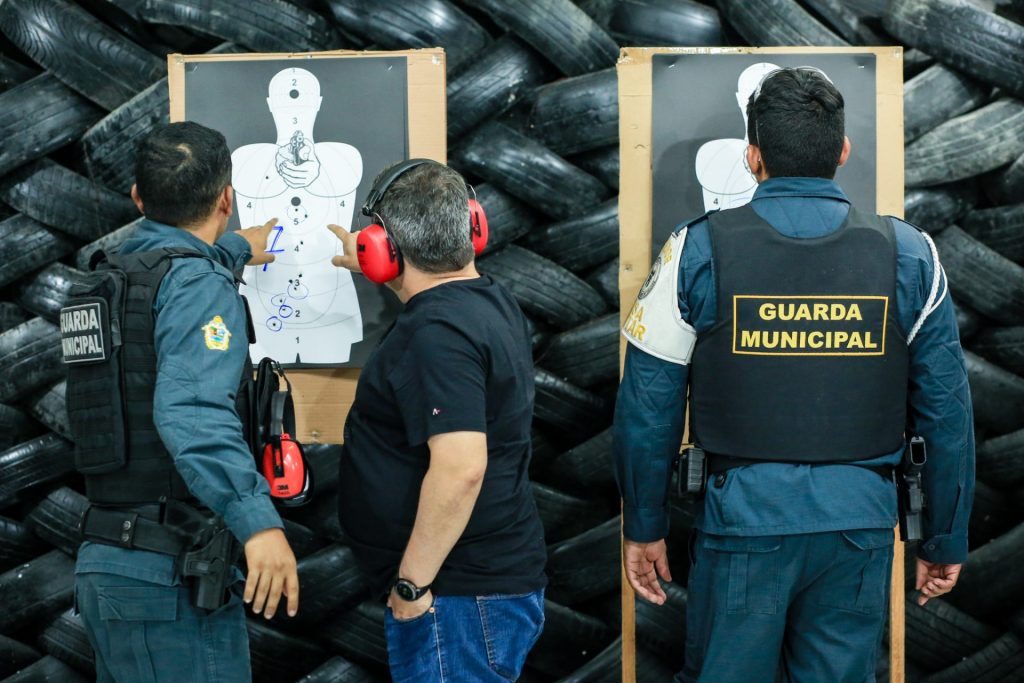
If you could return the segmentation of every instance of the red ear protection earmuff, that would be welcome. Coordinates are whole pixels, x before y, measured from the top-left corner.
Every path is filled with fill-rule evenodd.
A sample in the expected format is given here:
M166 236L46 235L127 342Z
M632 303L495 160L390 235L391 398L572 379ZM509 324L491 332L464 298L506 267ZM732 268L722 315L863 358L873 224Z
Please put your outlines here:
M257 373L257 384L266 388L260 393L263 399L269 392L270 404L260 406L264 446L262 456L261 470L269 485L272 498L276 503L286 507L296 507L309 502L313 494L313 483L312 472L305 458L301 444L292 438L295 429L294 418L294 408L291 396L290 384L279 364L271 359L265 359L260 363ZM285 390L281 391L276 381L278 375L284 380Z
M395 166L390 173L380 179L371 189L361 210L363 215L376 218L377 221L360 231L357 236L357 259L364 275L371 281L378 284L383 284L397 278L404 271L404 262L399 247L388 231L379 215L374 213L374 209L384 195L391 183L405 172L419 165L438 162L428 159L410 159ZM488 225L486 215L473 190L473 195L469 202L469 221L470 235L475 254L480 255L486 247L488 235Z

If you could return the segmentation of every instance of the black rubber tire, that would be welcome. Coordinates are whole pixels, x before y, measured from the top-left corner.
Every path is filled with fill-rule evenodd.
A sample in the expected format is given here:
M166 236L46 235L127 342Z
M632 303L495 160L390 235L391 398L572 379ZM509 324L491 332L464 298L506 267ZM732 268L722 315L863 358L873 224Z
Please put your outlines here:
M537 475L545 481L576 495L591 497L602 496L617 498L612 451L612 435L610 429L606 429L588 440L557 456L546 465Z
M16 286L16 301L24 309L54 323L58 323L60 311L64 304L73 281L83 275L81 271L56 261L45 268L22 280Z
M908 189L904 201L904 213L906 221L920 227L935 236L950 225L955 223L978 203L978 193L976 184L972 182L962 182L925 188Z
M474 0L474 6L479 8L502 27L515 33L544 56L566 75L577 75L613 66L618 55L618 46L611 37L582 10L569 0Z
M327 546L327 540L314 533L310 528L289 519L283 518L284 532L296 558L300 560L318 551Z
M1024 203L972 211L965 216L961 225L966 232L1001 254L1019 264L1024 265Z
M947 120L976 109L987 101L991 92L991 86L986 85L943 65L936 64L907 81L904 86L904 143L909 143Z
M59 614L70 607L72 602L74 577L74 561L62 552L54 550L0 574L0 603L5 606L0 612L0 631L7 633L17 633L22 636L41 628L48 624Z
M549 600L545 604L545 625L544 630L528 657L528 667L542 674L550 681L571 674L574 670L583 665L612 640L614 633L602 620Z
M98 239L83 246L74 255L74 265L78 270L89 271L91 257L99 250L111 250L120 245L133 234L141 219L138 219L120 227Z
M26 525L16 520L0 516L0 572L5 571L12 567L28 561L46 551L45 545L32 532Z
M250 655L254 681L292 681L310 672L326 659L327 653L318 645L309 638L282 632L271 627L262 616L250 617L245 620L250 644Z
M115 108L165 74L165 62L104 24L81 8L63 0L6 0L0 6L0 29L23 51L84 97L109 110Z
M803 5L812 15L852 45L880 45L889 43L878 33L867 26L845 0L803 0Z
M723 44L722 26L718 11L712 7L689 0L621 0L615 3L608 25L609 32L621 45L642 46L714 46Z
M620 298L618 282L619 278L620 259L616 258L596 268L585 277L585 281L597 291L606 302L611 310L620 310Z
M597 178L608 187L617 191L619 187L620 156L618 145L614 145L573 156L570 162Z
M995 169L1016 159L1024 150L1024 102L1008 98L1002 98L981 108L962 116L951 119L920 137L905 150L905 181L908 187L928 186L960 180Z
M1005 325L1015 325L1024 324L1024 269L972 237L958 227L951 226L934 239L953 294L972 308L989 318Z
M374 599L362 602L356 607L324 623L319 630L325 645L332 653L339 653L347 659L358 663L372 666L387 664L387 648L384 631L385 615L385 605L379 600Z
M138 16L148 22L171 25L200 31L234 43L255 52L295 52L328 50L341 47L338 37L323 16L282 0L144 0L138 7Z
M580 216L550 224L542 228L533 230L520 242L523 246L552 260L575 273L587 270L608 261L618 254L619 240L618 197L599 204Z
M462 70L447 86L447 130L449 139L456 141L480 121L497 116L528 96L533 89L550 79L553 70L536 51L509 33L495 42Z
M682 668L684 649L681 645L686 640L686 621L687 593L685 588L674 582L661 582L668 599L664 605L657 606L637 597L635 601L636 635L638 643L660 658L675 670Z
M622 642L620 636L576 671L558 680L558 683L619 683L622 679L622 666L621 662ZM673 679L674 671L663 663L660 658L650 653L644 647L637 647L636 653L635 683L664 683Z
M1015 327L990 327L982 331L971 340L971 350L1009 371L1024 377L1024 325Z
M983 621L995 622L1017 608L1024 599L1024 572L1007 571L1007 567L1017 567L1024 559L1024 524L1020 524L995 540L970 552L955 590L949 594L948 600L960 609Z
M44 630L39 639L39 644L50 656L63 662L77 671L95 679L95 654L88 638L85 626L80 614L76 614L74 610L68 610L60 615Z
M1013 432L989 439L980 444L977 450L977 476L994 485L1002 488L1013 489L1024 484L1024 428Z
M351 549L334 543L299 561L298 568L301 591L301 609L295 618L280 613L274 618L275 625L309 629L334 615L351 609L370 596L367 583L357 566Z
M62 380L52 386L32 397L27 405L30 415L51 430L69 441L73 441L73 437L66 408L66 381Z
M907 599L905 603L906 633L906 654L924 669L931 672L951 666L969 657L997 639L1001 634L1000 630L977 620L942 600L931 600L922 607L913 599Z
M4 635L0 635L0 676L5 679L39 659L41 655L31 647Z
M620 576L619 562L620 558L620 537L621 517L615 517L592 529L577 536L549 546L549 556L546 570L549 580L547 595L553 601L572 606L618 589Z
M138 210L130 198L116 193L48 159L39 159L0 180L0 199L34 219L80 240L92 241L107 233L112 229L138 217Z
M0 334L28 320L31 316L23 309L14 302L4 301L0 303Z
M962 661L944 670L921 679L921 683L1006 683L1023 680L1021 676L1024 669L1024 643L1015 634L1007 633L996 641Z
M72 444L53 433L40 436L8 449L0 453L0 508L17 500L27 491L44 484L57 480L73 471L74 467Z
M967 340L973 337L978 331L984 323L982 316L968 307L958 302L954 301L954 307L959 333L962 340Z
M161 79L136 95L89 128L81 138L81 147L85 165L91 179L127 196L134 181L135 156L138 142L157 125L168 122L169 97L166 79Z
M489 183L484 183L473 188L478 200L484 208L487 218L489 232L487 246L481 255L486 255L497 251L531 231L541 221L540 217L525 204Z
M584 152L615 144L618 140L619 109L616 70L611 68L557 81L537 89L530 119L530 133L553 151L562 156Z
M752 45L761 46L841 46L849 44L816 19L794 0L718 0L719 11L730 25Z
M479 127L463 141L453 155L458 165L485 179L501 189L521 199L530 206L557 218L568 218L584 211L607 196L608 190L599 180L571 164L536 141L500 123L492 121Z
M503 249L478 261L480 271L491 276L510 291L517 300L524 311L560 329L575 327L606 311L605 303L597 292L583 281L564 268L526 249L510 244Z
M83 540L79 525L89 504L86 497L68 487L64 486L53 490L28 513L25 524L41 539L70 556L75 557Z
M6 449L23 442L42 433L42 427L20 408L6 404L0 403L0 449Z
M995 539L1024 520L1024 511L1019 508L1017 499L1010 493L992 487L1000 485L1000 482L993 482L991 487L984 479L975 481L973 505L969 522L968 536L971 548L977 548Z
M61 232L51 229L23 214L17 214L0 223L0 233L4 238L0 245L0 286L7 285L39 268L70 253L75 249L75 242Z
M619 374L619 313L611 313L595 319L579 327L554 336L537 362L544 368L574 384L586 388L603 382L614 381Z
M976 425L986 430L987 434L994 436L1011 432L1024 427L1024 412L1020 408L1024 403L1024 378L1007 371L968 351L964 355L969 376Z
M986 185L986 190L993 199L994 203L1001 204L1013 203L1019 201L1024 192L1024 153L1006 168L996 172Z
M883 18L885 29L905 44L919 48L939 60L980 80L997 85L1018 96L1024 96L1024 26L1002 18L964 0L893 0Z
M562 452L551 438L548 437L543 430L539 428L536 422L532 425L531 434L531 453L530 474L533 479L537 473L541 472L559 456Z
M611 516L606 505L592 498L587 499L575 496L546 485L534 482L532 486L534 499L545 530L545 540L550 544L575 536L603 522Z
M914 48L910 48L904 47L904 78L905 80L917 75L935 64L936 60L921 50ZM889 40L895 42L891 37Z
M297 683L378 683L382 680L377 676L340 656L333 656L307 675L299 679Z
M39 71L30 67L24 65L17 61L6 56L0 55L0 92L3 92L39 74Z
M58 327L40 318L34 318L0 335L0 402L11 402L54 382L65 374L61 356Z
M535 397L534 408L535 418L579 442L594 435L604 427L610 411L607 403L595 394L573 385L538 367L534 372Z
M66 664L51 656L45 656L27 667L21 670L16 674L4 679L2 683L88 683L87 679Z
M451 73L486 48L491 39L489 35L477 22L448 0L405 0L399 3L380 3L375 0L333 0L333 6L347 6L348 13L371 16L373 20L362 23L367 39L387 50L398 50L444 46L447 70Z
M23 164L44 156L79 138L86 129L102 117L103 111L71 90L50 73L44 73L0 94L0 138L5 142L0 148L0 176Z

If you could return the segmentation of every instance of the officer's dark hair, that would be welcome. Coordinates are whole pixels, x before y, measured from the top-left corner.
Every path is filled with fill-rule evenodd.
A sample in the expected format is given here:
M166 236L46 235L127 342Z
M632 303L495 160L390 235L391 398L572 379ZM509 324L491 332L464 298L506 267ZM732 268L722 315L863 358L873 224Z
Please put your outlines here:
M193 122L181 122L158 126L138 144L135 168L137 191L143 203L146 217L157 222L179 227L192 226L210 215L219 196L231 182L232 164L225 137L219 132Z
M439 163L425 163L407 170L392 182L381 199L374 208L400 249L404 258L420 270L431 273L443 273L461 270L474 259L474 251L470 235L468 197L465 181L457 171ZM374 185L395 166L391 165L377 176Z
M843 95L821 73L807 69L783 69L768 75L748 101L747 112L748 140L760 149L761 157L768 174L773 177L809 177L834 178L844 143L845 114Z

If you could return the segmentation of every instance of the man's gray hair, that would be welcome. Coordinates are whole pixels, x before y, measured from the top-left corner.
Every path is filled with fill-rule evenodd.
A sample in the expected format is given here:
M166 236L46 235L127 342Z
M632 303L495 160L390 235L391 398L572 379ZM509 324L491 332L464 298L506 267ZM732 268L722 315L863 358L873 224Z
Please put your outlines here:
M474 252L470 234L468 196L465 181L458 172L440 163L426 163L409 169L391 183L375 209L405 258L418 269L430 273L445 273L461 270L474 259ZM382 171L377 180L390 171L391 166Z

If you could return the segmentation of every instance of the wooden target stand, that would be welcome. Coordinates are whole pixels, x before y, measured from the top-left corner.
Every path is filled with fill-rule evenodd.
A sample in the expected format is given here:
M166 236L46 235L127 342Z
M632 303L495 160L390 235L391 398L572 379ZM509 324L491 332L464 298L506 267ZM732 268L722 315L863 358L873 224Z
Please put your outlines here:
M704 55L722 54L809 55L807 62L814 65L813 55L836 54L874 54L876 58L876 213L903 217L903 191L903 52L901 47L860 48L856 47L828 48L799 47L750 48L623 48L617 66L619 99L620 169L619 217L620 225L620 313L623 324L651 267L652 239L652 95L652 57L657 54ZM905 616L904 607L904 548L897 535L894 551L889 613L890 653L890 681L900 683L905 680L904 647ZM620 563L622 616L622 683L636 683L636 646L634 594L626 579ZM620 361L624 357L626 341L622 339L620 345ZM679 647L684 646L681 633Z

